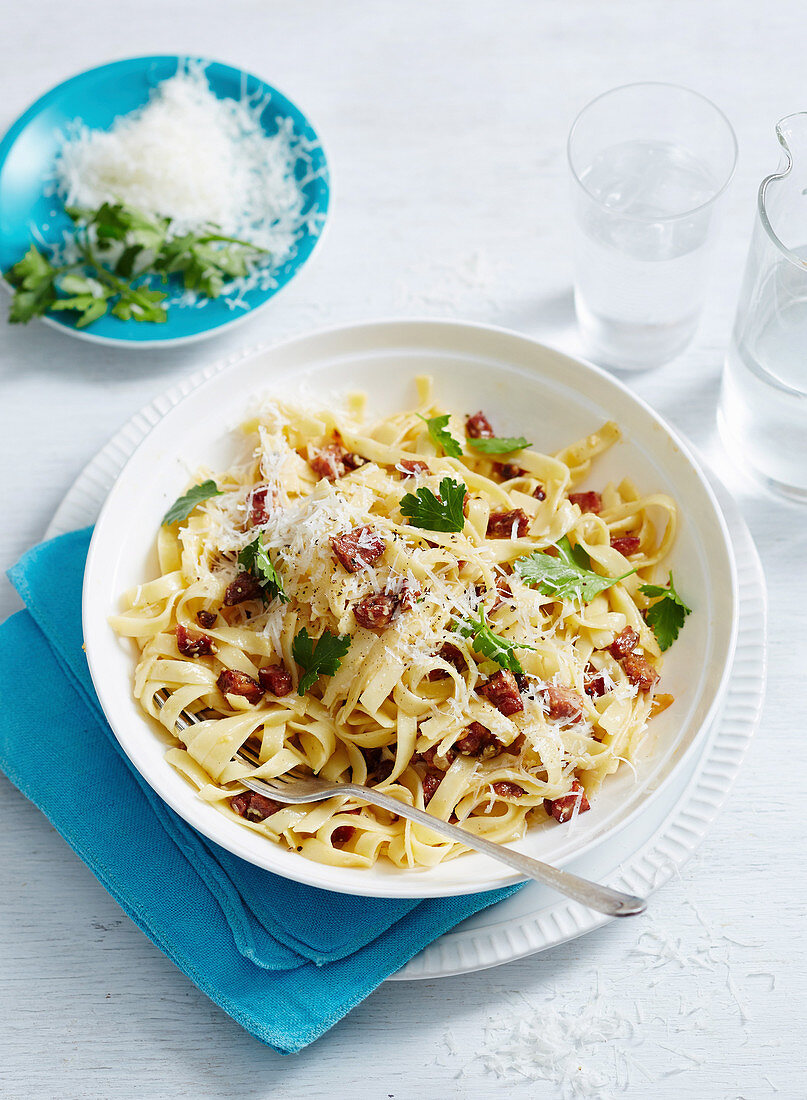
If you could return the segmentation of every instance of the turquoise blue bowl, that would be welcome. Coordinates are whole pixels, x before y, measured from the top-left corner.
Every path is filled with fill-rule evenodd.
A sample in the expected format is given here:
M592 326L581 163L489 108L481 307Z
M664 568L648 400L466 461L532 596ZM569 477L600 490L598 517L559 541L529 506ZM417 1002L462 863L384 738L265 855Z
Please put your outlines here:
M182 59L176 56L152 56L116 61L82 73L48 91L13 124L0 143L0 271L5 271L25 254L34 236L46 242L60 239L62 230L71 224L60 201L44 192L68 123L77 118L93 129L110 129L116 117L144 105L155 85L175 74ZM301 186L305 199L304 213L318 213L319 233L306 230L289 259L273 273L278 285L266 290L254 289L243 295L247 308L233 310L221 299L208 300L201 307L171 305L165 323L125 321L106 315L85 329L77 329L69 315L61 314L42 318L48 324L88 340L120 346L147 347L185 343L205 337L249 318L293 278L311 255L320 239L329 205L330 191L326 158L317 133L302 112L281 93L253 75L218 62L201 61L212 90L219 98L239 98L244 88L249 96L269 94L271 98L260 119L266 134L277 133L278 119L291 118L294 129L314 144L310 163L297 162L297 178L316 173Z

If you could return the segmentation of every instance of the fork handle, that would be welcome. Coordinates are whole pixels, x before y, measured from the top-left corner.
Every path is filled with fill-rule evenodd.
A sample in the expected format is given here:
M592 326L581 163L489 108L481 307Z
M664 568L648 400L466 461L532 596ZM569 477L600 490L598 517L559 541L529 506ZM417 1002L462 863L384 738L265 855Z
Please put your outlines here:
M456 825L451 824L415 807L410 806L378 790L349 783L340 786L337 794L350 796L380 807L427 827L434 832L512 867L522 875L540 882L586 906L610 916L620 917L638 914L646 910L646 899L624 893L590 881L478 836Z
M444 821L424 811L406 804L374 788L348 783L338 785L338 790L328 789L312 796L311 800L316 801L338 795L347 795L388 810L397 815L414 821L445 837L512 867L522 875L544 884L592 909L613 917L622 917L641 913L647 908L646 900L590 881L478 836L460 827ZM198 718L183 709L177 717L176 726L180 731L197 722ZM261 793L267 793L264 786L249 779L241 779L245 786ZM170 695L162 688L153 697L160 708ZM282 798L282 793L270 792Z

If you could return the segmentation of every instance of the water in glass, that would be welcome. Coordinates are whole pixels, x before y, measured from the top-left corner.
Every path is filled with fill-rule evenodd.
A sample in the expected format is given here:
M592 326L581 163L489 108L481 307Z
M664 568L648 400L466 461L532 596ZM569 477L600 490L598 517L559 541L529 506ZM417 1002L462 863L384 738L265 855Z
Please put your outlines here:
M576 309L595 356L617 366L646 366L669 360L687 346L696 328L703 295L706 267L704 254L710 244L711 200L718 184L708 166L681 145L661 141L637 140L616 144L602 150L580 174L580 180L593 202L580 199L576 271Z

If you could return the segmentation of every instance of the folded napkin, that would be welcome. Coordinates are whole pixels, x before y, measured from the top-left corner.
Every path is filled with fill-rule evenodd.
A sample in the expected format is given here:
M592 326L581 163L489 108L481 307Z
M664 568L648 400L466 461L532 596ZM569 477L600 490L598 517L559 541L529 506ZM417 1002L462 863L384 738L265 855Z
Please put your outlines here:
M134 771L106 723L92 685L82 645L81 588L90 530L68 534L32 549L8 574L28 607L0 625L0 704L4 720L0 736L0 767L17 787L37 805L135 923L203 991L249 1032L281 1053L294 1053L316 1039L422 948L463 919L505 897L519 887L469 896L419 901L376 899L331 893L299 884L255 867L206 840L177 816Z

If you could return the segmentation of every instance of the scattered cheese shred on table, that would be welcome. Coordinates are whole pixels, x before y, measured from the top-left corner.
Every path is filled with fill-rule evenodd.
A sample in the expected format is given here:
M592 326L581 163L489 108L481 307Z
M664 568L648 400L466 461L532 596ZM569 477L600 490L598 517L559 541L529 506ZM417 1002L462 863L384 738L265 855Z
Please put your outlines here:
M483 1067L496 1077L512 1082L519 1080L550 1082L558 1086L563 1099L591 1098L600 1100L613 1095L610 1086L627 1078L631 1061L629 1049L634 1037L634 1023L617 1009L604 1006L598 992L582 1008L558 1009L551 1006L536 1007L491 1018L486 1025L482 1047L478 1057ZM603 1046L610 1048L616 1060L616 1072L614 1076L591 1064L591 1055Z
M268 136L259 120L271 101L268 96L219 99L212 91L201 63L186 62L175 75L155 87L148 102L136 111L118 117L109 130L91 130L79 119L71 124L56 161L54 189L67 206L95 209L105 202L120 203L149 215L170 217L175 236L213 223L223 234L245 240L268 252L248 278L236 280L225 293L235 300L256 285L264 289L274 285L273 273L292 255L301 236L306 232L317 235L321 228L319 211L303 212L306 199L302 189L315 174L312 168L312 143L293 129L291 118L278 118L278 133ZM197 304L193 292L184 292L182 302Z

